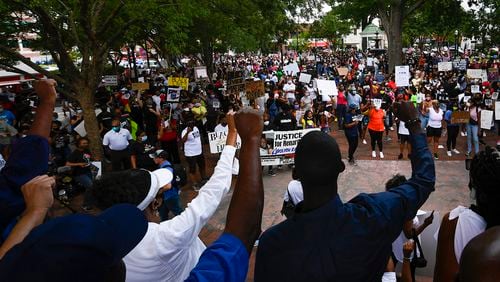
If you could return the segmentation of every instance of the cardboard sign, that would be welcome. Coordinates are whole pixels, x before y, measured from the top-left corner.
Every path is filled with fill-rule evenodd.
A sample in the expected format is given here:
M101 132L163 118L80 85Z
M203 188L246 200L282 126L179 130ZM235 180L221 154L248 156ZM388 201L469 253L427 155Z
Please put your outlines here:
M205 66L201 66L199 67L195 67L194 70L195 74L195 78L198 79L208 78L207 68Z
M274 132L274 147L271 155L277 155L294 154L298 143L303 136L311 131L319 131L319 128L313 128L311 129L298 130L290 131L278 131Z
M225 94L238 94L241 92L245 91L245 79L241 77L239 78L235 78L228 81L227 86L227 93Z
M448 71L452 71L453 67L453 63L451 62L439 62L438 65L438 71L442 71L444 72Z
M471 85L471 93L481 93L480 86L478 85Z
M340 67L338 68L337 69L337 70L339 74L339 76L346 76L348 73L348 68L344 67Z
M482 110L481 113L481 124L480 124L482 129L487 129L487 130L491 129L491 128L493 121L493 111L489 110Z
M104 86L117 86L118 84L118 76L116 75L105 75L103 78L103 82Z
M300 70L297 63L295 61L294 63L287 65L283 67L283 71L286 75L295 76L300 72Z
M168 88L167 93L166 101L169 102L175 102L175 103L179 102L181 94L181 88Z
M149 83L132 83L132 90L137 91L137 90L139 91L144 90L148 90L150 86L149 87Z
M500 120L500 101L495 101L495 120Z
M321 80L315 79L319 95L326 97L338 96L338 90L336 84L336 82L332 80ZM330 100L329 97L328 100Z
M470 118L470 113L467 111L456 111L458 112L453 112L451 118L451 123L455 124L464 123L468 123Z
M265 95L265 89L264 82L262 81L250 81L245 84L245 90L247 99L252 100Z
M299 79L299 83L300 82L307 84L311 81L312 76L310 74L304 73L300 73Z
M407 65L403 66L396 66L395 69L395 82L397 87L405 87L410 85L410 83L409 82L411 77L409 67L410 66Z
M210 149L211 154L221 153L226 145L227 133L226 131L220 131L218 132L210 132L208 133L208 137ZM239 136L239 134L237 137L236 148L241 148L241 140Z
M179 77L168 77L168 86L175 86L180 87L184 90L188 90L189 86L189 78Z

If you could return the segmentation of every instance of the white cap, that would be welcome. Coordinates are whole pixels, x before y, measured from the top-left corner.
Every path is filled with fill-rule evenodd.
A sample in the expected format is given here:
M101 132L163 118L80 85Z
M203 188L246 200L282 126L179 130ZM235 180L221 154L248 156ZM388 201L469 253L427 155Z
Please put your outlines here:
M149 189L148 193L142 202L137 206L140 210L144 210L154 200L158 193L160 189L171 182L173 178L172 172L166 168L161 168L149 173L151 177L151 185Z

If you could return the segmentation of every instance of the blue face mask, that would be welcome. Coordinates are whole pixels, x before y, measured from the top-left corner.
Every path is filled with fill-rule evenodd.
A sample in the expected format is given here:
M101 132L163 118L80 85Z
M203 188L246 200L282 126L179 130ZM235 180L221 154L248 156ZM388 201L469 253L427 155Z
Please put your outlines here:
M112 130L116 132L119 132L120 131L120 127L119 126L116 126L112 127Z
M145 142L147 140L148 136L142 136L141 139L142 142Z

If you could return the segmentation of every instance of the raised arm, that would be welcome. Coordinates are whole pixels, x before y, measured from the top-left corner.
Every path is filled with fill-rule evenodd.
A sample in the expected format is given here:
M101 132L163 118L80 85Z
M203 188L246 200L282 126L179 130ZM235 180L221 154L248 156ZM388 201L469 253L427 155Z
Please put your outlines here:
M52 116L55 104L56 96L56 92L55 88L56 82L50 79L48 80L43 80L35 81L34 87L36 92L40 99L40 103L37 109L34 121L29 132L29 135L37 135L48 139L50 134L52 121Z

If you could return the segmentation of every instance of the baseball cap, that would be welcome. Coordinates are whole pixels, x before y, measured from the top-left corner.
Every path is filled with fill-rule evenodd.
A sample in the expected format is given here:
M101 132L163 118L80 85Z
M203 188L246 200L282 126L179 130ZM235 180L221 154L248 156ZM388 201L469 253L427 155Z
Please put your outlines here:
M146 233L148 224L143 212L131 204L118 204L104 211L97 216L82 214L76 214L53 219L33 229L25 239L9 251L0 262L0 275L3 281L103 281L106 275L120 264L123 257L127 255L142 239Z
M168 159L168 153L164 150L158 149L160 150L156 150L154 153L150 154L149 155L150 158L159 158Z
M151 185L149 189L148 193L141 203L136 207L143 211L156 197L160 189L171 182L173 178L173 174L169 169L165 168L161 168L151 172L148 171L151 177Z

